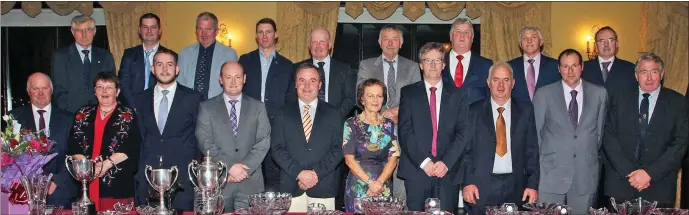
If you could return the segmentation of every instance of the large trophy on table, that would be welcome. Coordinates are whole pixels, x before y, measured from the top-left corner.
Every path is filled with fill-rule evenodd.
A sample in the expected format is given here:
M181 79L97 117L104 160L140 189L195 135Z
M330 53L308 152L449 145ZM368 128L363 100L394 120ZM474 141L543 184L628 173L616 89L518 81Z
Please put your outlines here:
M95 214L95 207L94 203L90 200L87 194L87 184L92 180L98 177L98 176L102 171L102 166L99 168L96 167L96 163L102 162L102 157L97 157L96 159L90 160L86 158L80 159L75 159L71 156L68 155L65 160L65 164L69 173L77 180L82 183L82 195L81 199L74 203L81 208L88 210L87 214Z
M195 159L188 166L189 179L195 187L195 212L205 215L206 214L215 214L222 213L224 202L221 192L222 188L226 183L229 172L228 166L221 161L213 162L208 151L202 163L199 164ZM198 181L196 183L194 177Z
M148 182L154 189L160 193L160 205L154 213L160 215L172 214L173 212L172 210L168 210L165 206L164 199L164 193L171 188L173 184L177 181L177 177L179 172L176 166L174 166L169 169L162 169L164 168L157 169L153 169L151 166L147 165L144 173ZM174 179L173 176L173 171L174 173Z

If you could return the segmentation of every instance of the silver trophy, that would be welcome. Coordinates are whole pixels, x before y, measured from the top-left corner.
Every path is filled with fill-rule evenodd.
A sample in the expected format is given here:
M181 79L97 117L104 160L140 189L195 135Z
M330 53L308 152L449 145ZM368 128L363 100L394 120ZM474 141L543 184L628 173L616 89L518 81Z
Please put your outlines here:
M154 189L160 193L160 205L157 209L156 214L170 214L173 212L166 209L163 196L165 192L171 188L173 184L177 181L177 177L179 172L176 166L174 166L169 169L153 169L150 165L146 165L145 174L146 178L148 182ZM150 171L150 177L148 176ZM174 173L174 179L173 176L173 171Z
M199 164L195 159L188 166L189 179L196 188L196 198L195 202L199 203L195 209L196 212L202 214L214 214L218 212L216 207L212 206L210 203L216 202L217 197L218 198L222 199L221 192L222 187L226 184L228 175L229 174L227 165L221 161L213 162L208 152L206 158L205 156L203 162ZM193 179L196 178L197 182Z
M96 159L90 160L86 158L82 159L75 159L71 156L68 155L65 160L65 164L69 173L77 180L82 183L82 195L81 199L75 202L82 206L94 205L93 203L89 198L87 194L87 184L92 180L98 177L98 176L102 171L102 166L97 170L96 163L102 162L102 157L97 157ZM72 170L70 170L70 165L71 167Z

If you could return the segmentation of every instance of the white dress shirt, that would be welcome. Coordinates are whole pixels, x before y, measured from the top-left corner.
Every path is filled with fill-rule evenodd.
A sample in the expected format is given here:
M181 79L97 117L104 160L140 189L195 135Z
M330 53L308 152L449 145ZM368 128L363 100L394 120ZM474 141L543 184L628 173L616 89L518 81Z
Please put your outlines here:
M51 104L49 104L43 108L39 108L32 104L32 111L36 130L40 129L39 128L40 122L40 114L36 111L40 110L44 110L46 111L43 115L45 123L45 127L46 131L45 133L49 138L50 134L50 123L51 111L52 109Z
M313 66L314 64L317 68L318 66L318 62L325 62L323 68L325 72L325 80L321 80L322 82L322 86L320 87L323 87L325 91L325 102L328 102L329 100L329 89L328 91L329 83L329 78L331 57L329 55L321 61L314 59L316 58L311 59L313 60Z
M540 66L541 58L541 54L539 53L533 58L534 62L533 63L535 74L534 82L535 84L537 83L540 72ZM524 54L523 59L525 80L529 81L528 80L528 69L530 65L530 64L528 61L530 58L525 55Z
M458 62L457 56L460 55L453 50L451 50L449 56L449 70L453 80L455 79L455 71L459 61ZM466 78L468 71L471 55L471 51L469 51L461 55L465 57L462 59L463 71L463 79L461 80L466 80Z
M82 50L89 50L89 58L90 62L93 62L92 53L92 45L89 45L89 47L85 49L81 46L75 43L76 47L77 47L78 53L81 58L83 64L83 62L85 58L85 56Z
M237 102L235 105L237 121L237 125L239 129L240 126L239 121L241 112L242 96L244 94L240 93L240 95L236 97ZM223 92L222 95L223 93L224 102L227 109L228 116L231 117L231 113L232 105L230 102L232 100L227 94ZM230 121L227 121L231 123L231 118Z
M601 71L603 71L603 62L610 62L610 64L608 66L608 72L610 72L613 64L614 64L615 56L613 56L609 59L606 60L599 56L598 57L598 61Z
M497 120L499 115L498 108L501 107L505 107L502 113L505 123L506 133L507 153L502 157L501 157L495 153L493 169L492 173L499 174L512 173L511 143L511 99L508 100L504 105L500 106L491 98L491 103L493 120L494 124L494 129L497 129Z
M648 99L649 99L649 113L648 119L650 124L650 122L651 118L654 112L654 110L659 94L661 87L660 85L657 89L649 93L650 95ZM640 106L643 99L643 94L647 92L644 92L640 87L639 90L639 96L638 101L639 106Z
M164 94L163 96L162 90L167 90L169 91L167 95L166 96L168 100L168 119L169 117L170 109L175 95L177 84L177 82L173 82L173 84L166 89L157 84L155 87L154 94L154 113L156 121L157 123L159 120L159 112L160 104L162 101Z
M385 61L386 59L382 54L381 56L383 67L383 78L385 86L386 86L389 88L387 77L388 77L388 72L390 68L390 65ZM395 73L395 80L399 79L398 78L397 74L399 74L398 69L398 54L393 60L393 66Z
M444 82L440 81L435 85L436 89L435 93L436 99L436 126L437 128L438 124L440 118L439 113L440 115L441 98L443 87L443 83ZM430 98L431 94L430 87L432 87L432 85L428 83L428 82L424 80L425 87L428 101L429 103L429 108L430 106ZM431 162L431 158L427 158L421 163L420 168L422 169L430 160Z
M150 64L148 65L154 65L154 61L153 61L155 53L156 53L159 47L159 43L158 43L151 49L152 51L148 58L144 60L148 60ZM143 48L144 58L146 58L146 51L147 51L143 45L142 46Z
M313 101L309 103L310 107L309 108L309 113L312 123L315 122L316 108L318 103L318 99L314 99ZM301 118L303 118L304 112L304 105L306 105L307 104L300 99L298 99L300 114Z
M580 80L578 85L573 89L567 85L564 81L561 81L563 88L565 99L565 106L568 110L569 104L572 98L571 94L571 90L576 90L577 92L576 100L578 105L578 115L577 122L581 121L580 120L583 108L583 93L582 80Z

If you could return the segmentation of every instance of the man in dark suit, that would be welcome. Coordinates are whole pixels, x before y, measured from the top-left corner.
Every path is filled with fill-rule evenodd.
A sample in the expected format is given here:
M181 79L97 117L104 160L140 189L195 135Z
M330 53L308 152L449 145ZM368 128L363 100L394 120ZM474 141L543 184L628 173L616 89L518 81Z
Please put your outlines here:
M619 92L631 88L635 89L637 86L637 82L634 75L635 67L633 63L616 57L619 41L616 33L610 26L605 26L597 31L595 35L595 47L599 55L594 59L589 60L584 63L584 69L582 74L582 78L587 81L600 86L604 86L608 90L608 94L613 96Z
M310 63L318 67L319 74L323 84L318 93L318 97L320 101L324 101L338 109L344 121L354 108L356 103L355 94L357 73L347 65L331 58L330 53L333 46L329 31L323 28L317 28L311 32L309 49L312 59L308 59L295 64L297 67L304 63ZM295 88L290 88L292 97L295 98Z
M55 106L73 113L86 104L96 104L95 92L92 86L95 76L100 72L115 72L114 58L111 53L104 49L92 46L93 39L96 32L95 24L95 20L88 16L80 15L72 18L71 25L71 32L75 39L75 44L58 49L52 56L51 75L55 89L54 94Z
M474 131L470 133L471 137L463 160L466 167L464 178L463 199L470 204L469 210L471 214L480 215L485 214L485 206L497 206L507 203L515 203L521 206L524 202L534 203L538 199L539 169L539 153L533 106L527 101L518 100L511 96L515 82L510 64L504 63L496 63L490 68L488 83L491 94L491 98L470 105L471 126Z
M143 140L140 158L138 175L136 179L138 184L136 200L138 204L145 204L149 194L150 187L145 177L145 166L150 165L159 168L159 157L163 156L162 168L169 168L176 165L180 170L178 182L182 184L183 190L177 192L173 198L172 208L182 211L193 211L194 193L194 188L189 180L186 166L193 160L197 160L202 156L197 143L195 132L199 104L202 100L202 95L198 92L177 83L174 78L179 74L179 68L177 64L177 53L161 46L154 55L153 65L151 70L156 80L157 84L138 94L135 99L137 108Z
M406 191L406 201L409 211L424 211L424 203L427 198L439 198L441 202L441 207L444 211L455 212L459 198L459 185L462 181L463 175L460 171L461 156L466 145L465 131L467 125L466 116L468 103L464 89L457 89L442 82L441 72L445 66L443 58L442 44L434 42L430 42L421 47L419 53L420 67L423 72L423 80L404 87L401 91L399 122L399 142L402 153L399 163L398 176L404 180Z
M74 181L67 171L63 162L66 155L68 138L71 127L73 121L72 114L66 111L52 105L51 100L53 89L50 78L43 73L37 72L30 76L27 83L27 91L30 98L31 104L20 107L9 112L9 114L13 115L23 129L30 129L36 131L41 131L51 140L56 142L53 148L53 152L57 153L56 157L44 166L44 172L54 174L49 189L46 204L53 205L61 205L65 207L71 207L72 198L76 196L76 187Z
M275 22L270 18L263 18L256 23L256 40L259 46L258 49L241 56L238 61L244 69L246 76L246 82L243 87L243 94L263 102L267 111L268 119L272 123L280 109L285 103L286 99L286 95L293 80L293 66L292 62L278 53L275 48L275 44L278 36ZM279 187L279 179L280 173L279 168L273 159L269 150L263 162L263 172L265 187L266 191L276 191Z
M271 138L271 147L273 155L281 170L280 183L280 192L291 193L293 197L289 212L306 212L309 203L319 203L324 204L327 210L335 210L335 197L340 189L338 185L341 178L339 167L343 160L342 144L343 120L339 110L318 98L319 90L322 86L317 67L308 62L298 67L296 75L297 101L286 104L280 111L275 120Z
M514 71L514 87L512 90L512 98L523 101L531 102L536 91L539 88L555 82L561 80L561 76L558 71L558 61L542 54L541 52L543 45L543 37L538 27L531 26L525 26L520 33L520 46L523 56L518 57L508 62Z
M683 160L682 171L682 185L681 204L681 208L685 209L689 208L689 155L685 155L685 159ZM689 84L687 87L687 92L686 90L685 96L689 104Z
M162 32L160 28L160 19L156 14L150 13L146 13L140 17L139 34L143 43L141 44L124 50L123 56L121 60L120 69L118 74L121 87L122 98L127 105L132 108L136 108L135 103L135 96L141 92L156 85L156 78L151 72L153 57L159 48L166 48L159 45L159 42Z
M653 53L644 53L638 59L636 69L636 78L639 84L637 89L621 91L619 95L612 98L605 130L603 147L605 158L605 195L612 197L619 201L625 201L640 197L645 200L658 201L658 207L663 208L673 207L677 188L677 173L681 165L681 161L687 150L687 136L689 132L689 122L687 116L687 101L678 93L660 85L664 72L662 59Z
M489 94L485 81L488 76L488 68L492 65L493 61L478 55L481 53L472 53L471 49L474 37L474 32L471 21L467 18L458 18L453 23L450 33L450 37L452 44L452 49L445 56L445 68L442 72L442 80L444 86L448 87L464 88L470 103L487 98Z

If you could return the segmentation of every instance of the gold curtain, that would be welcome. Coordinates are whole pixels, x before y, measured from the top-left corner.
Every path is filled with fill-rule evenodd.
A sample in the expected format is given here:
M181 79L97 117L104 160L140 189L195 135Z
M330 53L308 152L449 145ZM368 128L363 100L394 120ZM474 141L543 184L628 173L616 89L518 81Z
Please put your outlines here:
M370 14L375 18L380 20L385 19L389 17L394 13L398 6L399 6L400 2L364 2L364 5L369 13Z
M543 51L545 55L552 56L550 52L552 47L551 32L551 2L467 2L467 14L474 19L476 15L480 15L481 21L481 55L487 58L504 62L509 60L521 54L519 46L519 33L524 26L534 26L539 27L544 38Z
M117 70L119 71L120 60L125 49L141 43L138 33L139 19L142 15L149 12L154 13L159 16L161 20L165 20L166 13L165 2L100 2L104 10L106 26L109 40L109 48L114 57ZM166 29L166 26L160 26L162 29ZM160 24L164 25L164 22Z
M435 15L438 19L446 21L450 20L459 15L464 8L466 3L464 2L459 2L456 1L452 2L427 2L428 6L431 11L433 15Z
M277 2L277 17L276 21L278 25L279 33L279 41L277 45L278 52L295 63L309 57L309 52L308 50L310 33L314 28L322 27L328 30L331 35L331 42L334 42L337 24L339 8L339 2Z
M664 86L683 94L686 92L689 75L689 56L687 51L689 47L689 2L644 2L642 8L643 12L642 15L643 25L645 29L645 35L642 42L647 51L653 52L662 58L665 64Z

